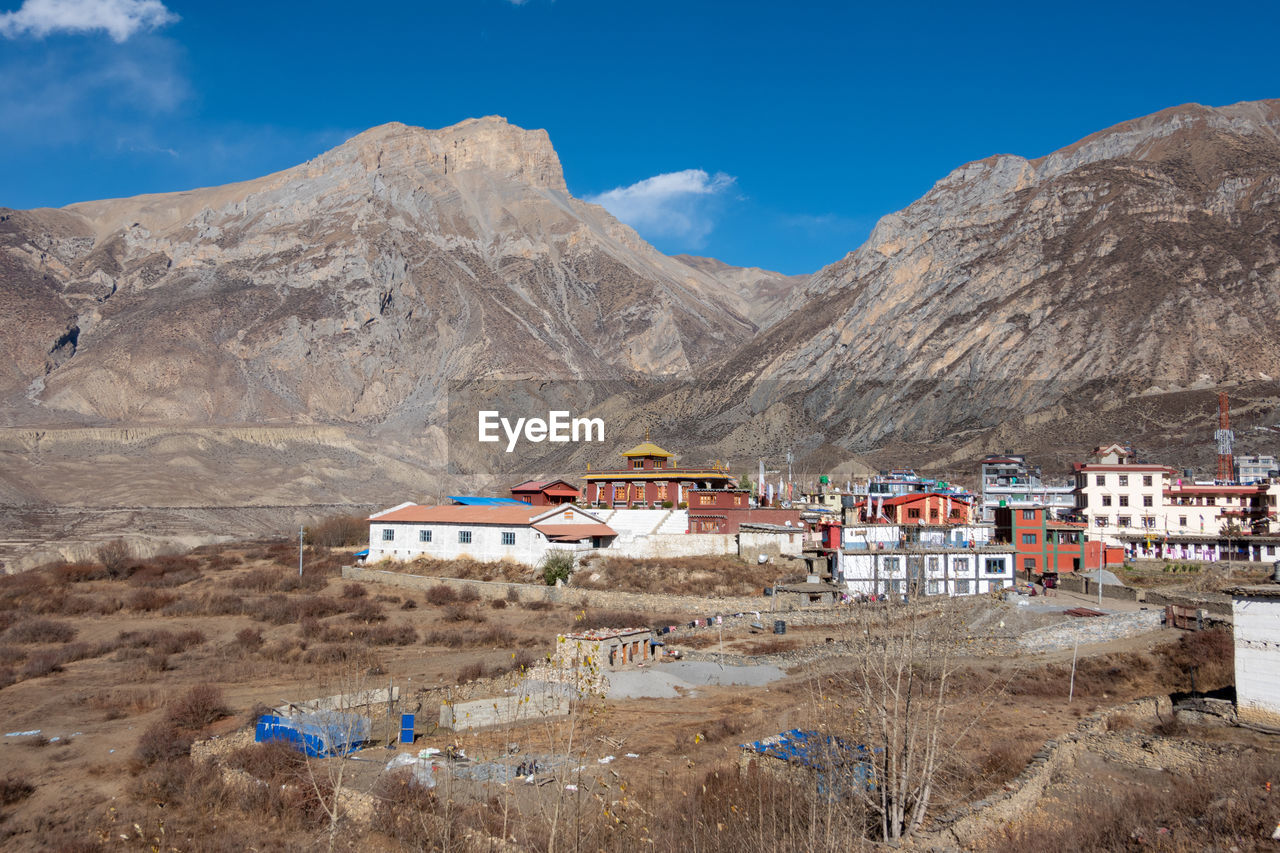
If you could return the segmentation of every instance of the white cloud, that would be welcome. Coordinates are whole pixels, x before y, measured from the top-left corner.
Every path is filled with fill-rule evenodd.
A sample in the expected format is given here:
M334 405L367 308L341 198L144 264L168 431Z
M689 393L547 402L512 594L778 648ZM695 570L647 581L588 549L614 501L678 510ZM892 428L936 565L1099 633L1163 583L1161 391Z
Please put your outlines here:
M717 201L735 184L735 178L723 173L712 175L701 169L689 169L678 172L661 174L593 196L587 196L586 200L603 206L618 219L647 235L681 238L697 246L713 230Z
M139 31L155 29L180 19L159 0L25 0L17 11L0 14L0 35L13 39L27 34L40 39L55 33L85 33L101 30L107 32L115 42L123 42Z

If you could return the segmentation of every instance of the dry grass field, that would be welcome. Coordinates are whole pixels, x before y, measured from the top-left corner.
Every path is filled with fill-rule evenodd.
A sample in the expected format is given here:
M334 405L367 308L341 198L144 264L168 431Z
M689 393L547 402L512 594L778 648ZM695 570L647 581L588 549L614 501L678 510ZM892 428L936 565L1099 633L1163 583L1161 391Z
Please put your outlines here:
M337 572L347 552L309 547L300 578L295 544L263 541L150 559L56 564L0 581L0 847L38 850L274 850L561 849L848 850L875 828L865 806L817 795L812 778L764 774L740 767L738 744L796 727L848 734L869 709L857 688L858 658L832 656L789 669L786 677L763 688L705 686L673 699L584 698L571 716L499 730L455 734L432 726L441 697L494 696L552 650L555 633L581 627L685 621L693 613L608 611L538 602L481 601L439 586L421 592L343 581ZM1231 684L1230 639L1217 631L1193 635L1169 631L1082 652L1069 705L1070 653L1011 659L961 645L950 680L933 814L1000 792L1049 738L1060 738L1088 714L1136 697L1188 689L1192 666L1202 690ZM985 842L1002 849L1205 849L1229 833L1239 849L1264 849L1255 827L1277 819L1277 805L1249 786L1279 765L1269 739L1251 734L1252 769L1242 771L1238 750L1181 782L1163 774L1099 764L1116 800L1159 816L1166 831L1131 837L1132 808L1099 810L1064 781L1052 794L1054 822L1010 822ZM418 711L419 748L458 749L490 771L536 755L553 767L544 784L440 775L435 789L421 788L402 773L383 773L392 729L375 721L376 743L348 760L308 760L276 745L252 745L246 731L266 707L333 694L351 681L402 688L401 710ZM857 613L849 625L797 627L781 638L740 627L725 631L726 651L737 660L858 640ZM726 585L754 585L753 567L724 565ZM1229 820L1174 820L1193 805L1229 814ZM684 647L715 651L720 639L704 634ZM343 767L342 795L334 800L334 766ZM660 567L635 566L637 573L660 576ZM333 802L344 804L340 821L330 820ZM1177 728L1150 737L1188 738Z

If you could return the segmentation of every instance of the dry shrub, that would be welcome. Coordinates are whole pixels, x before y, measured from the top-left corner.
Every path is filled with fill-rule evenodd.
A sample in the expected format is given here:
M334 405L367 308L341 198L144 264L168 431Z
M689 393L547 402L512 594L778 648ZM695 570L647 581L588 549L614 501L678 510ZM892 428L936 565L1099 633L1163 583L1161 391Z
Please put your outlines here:
M424 645L451 648L459 648L468 644L468 634L461 630L454 629L445 631L437 630L425 634L423 640Z
M777 579L777 567L770 564L760 565L729 556L707 556L667 559L642 559L611 557L593 561L573 575L573 586L588 589L616 590L636 592L699 595L744 595L757 593L760 588L772 585Z
M589 610L575 618L574 629L585 630L604 628L621 628L648 627L651 623L647 614L636 611L610 610Z
M18 672L21 679L32 679L47 676L51 674L63 671L63 660L57 651L47 650L34 653L28 659L20 668Z
M369 523L364 517L342 514L327 517L305 529L304 540L307 544L329 548L358 546L367 542Z
M486 621L485 615L471 606L454 605L446 608L444 616L445 620L451 622L471 622L482 623Z
M213 722L230 714L219 688L210 684L197 684L166 707L166 718L169 724L179 729L189 731L199 731Z
M491 609L506 609L508 605L507 601L503 599L492 599L488 602Z
M154 724L145 731L139 739L135 754L137 761L144 766L150 766L158 762L175 760L189 755L193 738L165 720Z
M280 785L297 780L305 770L306 757L291 744L281 741L270 741L262 743L256 743L236 750L228 754L224 760L226 766L240 770L270 785Z
M157 588L178 586L198 579L200 575L198 560L187 556L164 555L155 557L136 566L128 577L132 585Z
M290 598L282 594L275 594L258 601L251 609L251 615L256 619L278 625L302 621L307 618L320 619L336 614L342 609L337 600L321 596L309 596L297 599Z
M522 603L523 608L530 611L539 612L551 610L555 607L554 603L543 599L539 599Z
M421 557L406 563L392 562L391 568L406 573L430 577L442 577L472 580L525 583L535 580L537 573L530 567L512 560L485 562L467 559L443 560Z
M709 743L713 743L740 736L747 728L746 721L738 714L724 715L719 719L704 726L703 738Z
M9 642L26 644L47 643L64 643L69 642L75 638L77 631L70 625L52 620L36 618L24 620L12 626L5 633L3 639Z
M467 586L460 590L458 594L458 600L462 602L473 603L479 601L481 596L478 590L471 586Z
M436 584L428 589L425 596L428 603L437 606L442 606L451 604L457 600L457 595L451 587L443 584Z
M457 683L462 684L470 681L474 681L484 677L486 672L486 669L483 663L477 661L466 665L459 669L457 677Z
M367 591L365 585L358 583L348 583L343 585L341 596L348 599L356 599L366 597Z
M64 584L79 583L102 579L109 577L108 570L99 563L83 562L57 564L51 568L49 574L56 582Z
M0 806L12 805L25 799L35 792L35 786L16 773L10 772L0 780Z
M1215 628L1201 631L1181 633L1177 640L1158 648L1157 654L1163 668L1161 674L1170 688L1206 692L1234 684L1234 642L1231 630Z
M263 637L260 629L250 627L246 627L239 630L235 636L235 644L242 650L248 652L255 651L261 647L263 642Z
M244 590L264 593L275 588L285 575L277 569L269 568L255 568L232 580L231 586Z
M749 643L746 647L746 651L752 655L776 654L794 650L800 645L800 641L792 639L768 638ZM715 640L711 635L703 635Z
M356 600L355 604L348 613L348 618L354 621L368 623L385 621L387 617L378 602L366 598Z
M1014 778L1026 767L1032 756L1039 748L1039 744L1029 739L998 740L990 746L980 762L980 770L984 777L988 787L1002 784Z
M407 611L416 609L418 605L412 598L406 598L400 606L400 609Z
M418 782L411 772L403 770L381 775L374 789L375 805L373 829L398 841L409 850L432 850L444 836L442 821L437 815L438 801L435 793Z
M177 596L173 594L164 592L151 588L145 588L134 591L129 600L129 608L135 611L150 612L162 609L177 600Z
M354 627L328 627L321 636L325 642L361 642L372 646L407 645L417 642L418 636L416 630L410 626L402 624L398 625L365 625Z
M202 632L195 630L176 632L161 629L137 632L120 632L113 646L123 651L132 650L143 650L161 653L166 655L177 654L206 642L206 637ZM121 659L139 656L126 654Z

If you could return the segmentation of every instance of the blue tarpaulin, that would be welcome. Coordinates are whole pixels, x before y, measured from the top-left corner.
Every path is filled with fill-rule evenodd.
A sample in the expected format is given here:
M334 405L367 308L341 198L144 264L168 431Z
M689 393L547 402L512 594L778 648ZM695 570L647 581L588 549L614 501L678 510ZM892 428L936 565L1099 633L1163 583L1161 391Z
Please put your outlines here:
M355 750L370 738L371 724L368 719L359 715L339 712L311 712L288 716L264 715L259 718L255 731L255 742L281 740L289 742L310 757L322 757L345 755Z
M793 729L765 739L741 745L743 749L815 771L818 779L818 790L823 793L830 791L838 797L846 789L874 789L874 774L870 763L871 753L866 746L850 744L838 737L817 732Z
M459 505L476 506L530 506L527 503L510 498L481 496L449 496L450 500Z

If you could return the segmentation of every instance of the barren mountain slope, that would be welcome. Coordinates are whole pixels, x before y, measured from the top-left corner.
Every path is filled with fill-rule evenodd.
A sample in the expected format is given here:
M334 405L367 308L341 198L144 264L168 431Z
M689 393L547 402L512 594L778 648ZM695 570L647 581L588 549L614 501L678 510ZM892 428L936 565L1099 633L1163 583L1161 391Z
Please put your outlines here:
M865 246L812 276L805 305L778 322L768 339L755 339L722 368L724 381L791 379L804 384L804 408L837 431L824 437L847 447L865 448L902 440L951 442L1031 416L1054 419L1080 403L1076 419L1138 393L1172 392L1224 383L1263 382L1280 377L1280 167L1280 100L1219 108L1186 105L1109 129L1036 161L1002 154L958 168L911 207L882 219ZM1016 441L1017 427L1002 432Z
M743 301L745 315L762 330L771 326L797 306L804 296L804 285L811 279L809 275L789 275L753 267L735 267L717 259L681 254L672 257L682 263L714 278Z
M393 124L375 128L304 165L242 184L170 194L78 204L61 211L14 212L3 225L4 300L22 300L26 346L2 380L8 422L233 423L271 420L419 427L436 418L448 379L479 376L599 376L638 370L659 374L682 371L748 336L754 328L734 307L739 301L714 280L658 253L600 208L570 198L547 135L488 117L435 132ZM77 329L74 349L57 343L70 323Z

